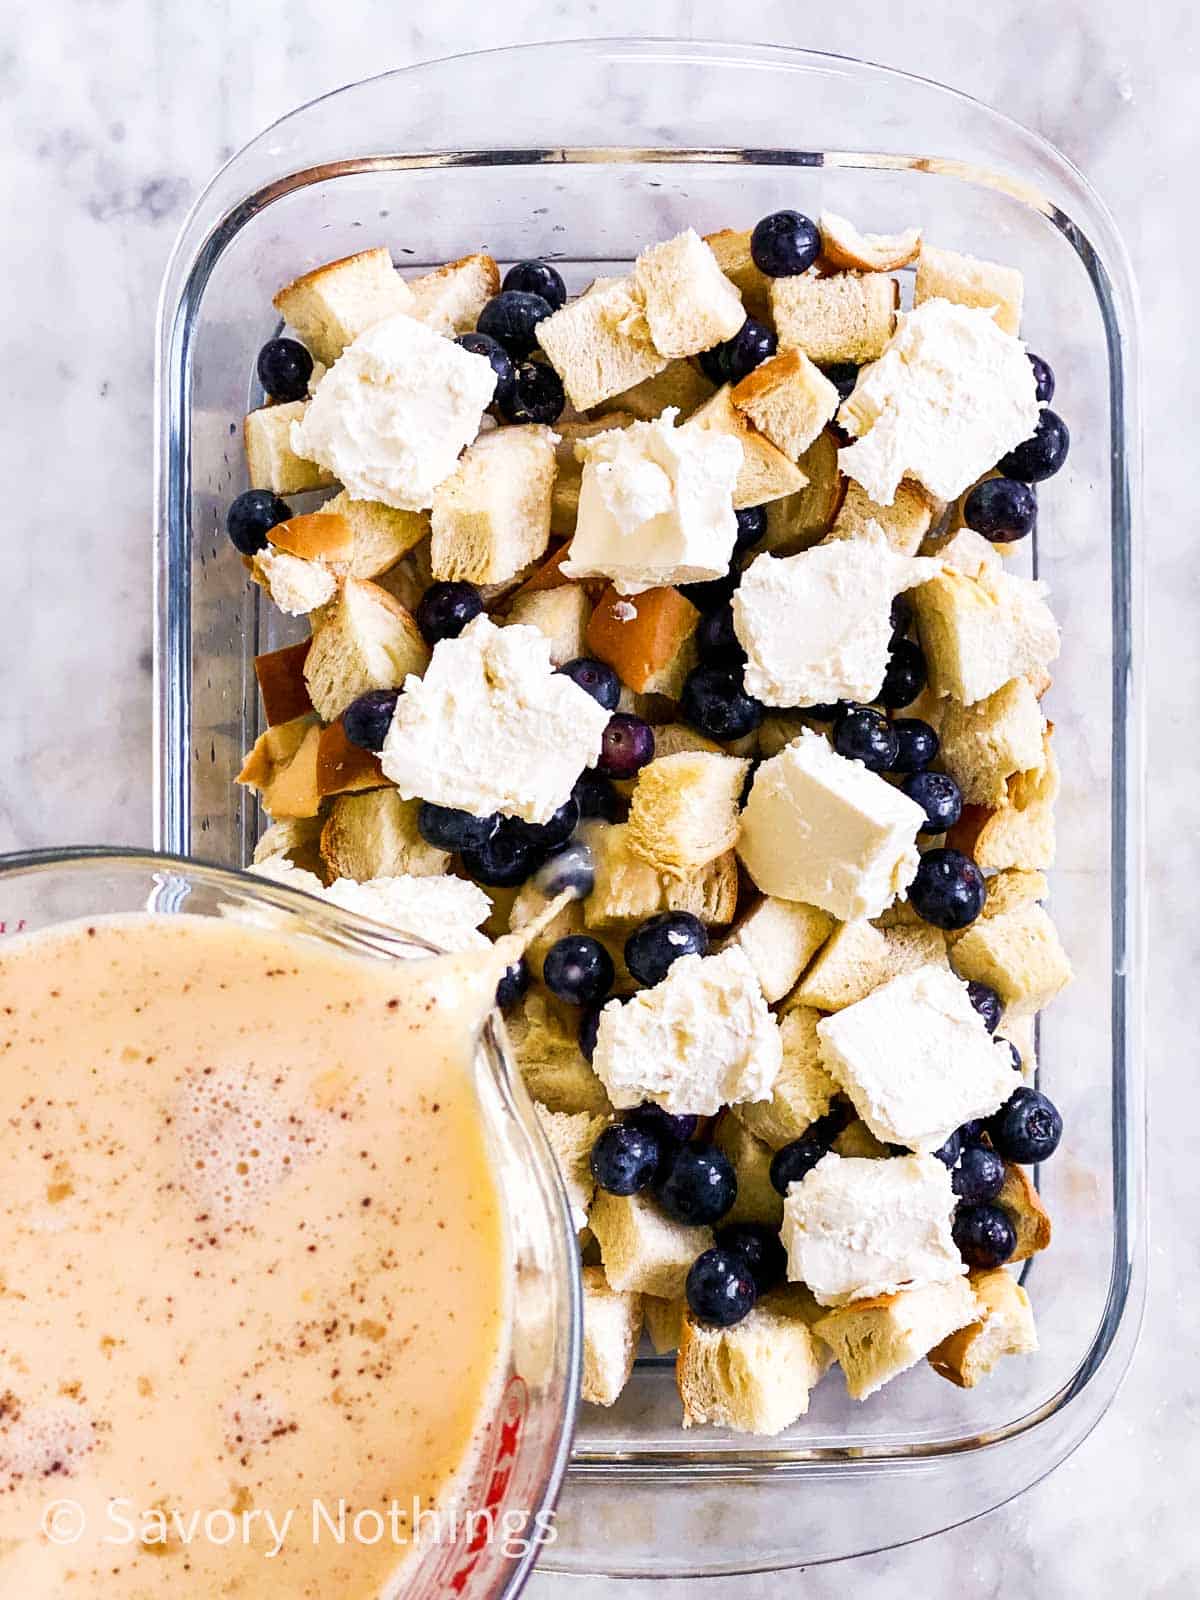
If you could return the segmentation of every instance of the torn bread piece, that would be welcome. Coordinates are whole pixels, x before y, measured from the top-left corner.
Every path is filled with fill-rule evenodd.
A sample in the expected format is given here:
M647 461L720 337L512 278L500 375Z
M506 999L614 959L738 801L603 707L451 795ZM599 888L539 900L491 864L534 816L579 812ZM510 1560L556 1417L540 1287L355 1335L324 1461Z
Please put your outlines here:
M710 1327L686 1313L681 1328L675 1376L683 1403L683 1427L712 1424L743 1433L773 1437L793 1424L808 1411L810 1392L831 1363L831 1353L812 1331L819 1315L811 1298L801 1286L789 1286L769 1292L741 1322L729 1328Z
M896 1148L877 1140L863 1121L856 1116L838 1133L830 1148L839 1156L861 1159L884 1159L900 1153Z
M487 253L476 253L442 265L428 272L406 280L411 296L409 314L441 334L451 337L474 329L483 306L500 290L500 274L496 261Z
M349 528L351 539L350 549L344 560L344 574L355 578L372 579L388 572L430 533L430 520L427 513L398 509L373 500L356 500L343 490L319 507L315 517L340 517Z
M313 460L295 452L292 443L292 428L305 417L310 401L300 400L253 410L245 417L243 434L250 488L269 490L282 497L328 487L335 482L334 474Z
M438 876L448 871L450 856L425 842L417 827L418 802L402 800L394 788L389 787L335 797L321 834L320 851L330 879L349 878L359 882L402 875Z
M316 777L318 792L322 799L340 794L365 791L387 784L375 754L353 743L347 738L341 717L322 729L318 746Z
M681 877L659 872L631 848L626 824L599 825L588 830L587 840L593 852L594 878L592 891L583 902L583 915L588 928L626 930L661 911L686 911L709 927L730 923L737 905L738 881L736 858L729 851Z
M951 698L947 703L940 730L940 764L955 778L966 804L992 806L1003 804L1006 798L1008 781L1016 774L1040 768L1043 761L1043 713L1028 678L1014 677L989 695L969 706Z
M805 274L771 279L770 292L772 311L780 346L797 348L819 365L850 363L859 365L877 360L883 353L895 329L899 292L895 280L886 274L841 272L825 277Z
M662 357L682 358L707 350L738 333L746 317L740 294L722 271L712 250L691 227L669 240L648 247L637 256L632 275L634 294L640 299L653 344Z
M686 1299L682 1297L668 1299L651 1296L643 1296L644 1326L655 1353L661 1356L675 1353L679 1345L683 1321L687 1313Z
M568 585L519 593L510 604L506 624L522 624L537 627L550 642L550 661L556 668L587 654L587 634L593 611L587 592L580 585Z
M1055 805L1060 787L1059 771L1051 740L1052 727L1048 723L1044 738L1042 767L1015 775L1007 782L1005 803L995 809L964 807L961 819L947 832L946 845L971 854L982 870L998 872L1008 869L1043 871L1053 866L1056 850Z
M612 1107L603 1085L581 1053L578 1043L578 1015L545 991L534 987L527 993L518 1007L504 1019L514 1059L529 1095L552 1111L570 1114L611 1115Z
M734 1203L722 1218L722 1225L743 1222L763 1223L777 1229L782 1222L783 1199L770 1181L770 1169L774 1151L771 1146L751 1133L742 1121L727 1112L719 1116L712 1143L725 1154L734 1168L737 1185Z
M288 818L274 822L264 830L255 847L253 861L258 865L280 857L300 869L311 873L324 883L325 867L320 855L320 838L324 819L319 815L309 818Z
M318 362L331 367L354 339L374 324L390 316L413 310L414 298L411 289L394 268L388 249L376 247L315 268L279 290L272 303Z
M695 638L701 618L699 610L674 587L658 586L627 597L611 585L602 595L590 617L586 635L586 654L611 666L624 684L637 693L657 693L679 698L686 677L698 661Z
M322 562L307 560L269 545L251 558L250 566L252 579L266 591L275 605L286 614L294 616L308 615L329 604L337 594L338 583L335 573Z
M740 294L745 312L758 320L770 325L771 317L770 280L755 263L751 249L751 230L724 229L704 236L704 242L709 246L721 269Z
M1023 296L1023 277L1020 270L926 244L921 247L914 285L914 307L936 298L987 311L1005 333L1016 336L1020 331Z
M1003 1267L971 1274L969 1281L975 1300L973 1321L949 1335L927 1353L929 1364L940 1376L963 1388L971 1388L991 1373L1005 1356L1035 1353L1038 1345L1032 1309L1027 1292Z
M254 663L265 719L270 727L307 714L313 710L304 678L304 666L311 640L305 639L295 644L257 655Z
M768 1002L774 1005L792 990L816 953L835 928L834 918L818 908L799 902L781 900L768 895L761 898L741 917L731 933L728 942L740 946L749 959Z
M1059 656L1060 644L1059 629L1047 603L1048 591L1043 583L1000 572L985 572L975 579L947 567L912 593L917 629L928 666L930 686L936 694L952 697L968 707L980 702L1014 678L1039 676Z
M850 1397L863 1401L901 1373L914 1366L948 1335L969 1323L975 1313L975 1298L965 1277L948 1282L940 1282L857 1301L827 1313L814 1324L814 1334L831 1348L843 1371Z
M630 278L598 278L582 296L571 300L537 325L538 343L563 382L568 399L578 411L586 411L663 371L669 358L660 353L653 342L644 309Z
M716 387L691 360L678 359L672 361L659 373L601 403L596 409L603 415L625 414L642 421L655 420L668 407L674 408L684 420L714 393Z
M569 1113L552 1111L545 1105L535 1102L535 1111L556 1160L565 1188L572 1220L577 1232L585 1226L596 1187L590 1164L591 1149L607 1121L606 1117L585 1112Z
M639 1293L618 1291L610 1287L600 1266L585 1266L582 1272L583 1304L583 1361L581 1396L588 1403L610 1407L618 1399L632 1372L642 1328L642 1297Z
M1071 965L1052 921L1045 909L1037 903L1029 903L1000 914L979 918L953 945L953 966L963 978L988 985L997 992L1008 1016L1030 1015L1041 1011L1068 985L1073 975Z
M806 449L814 442L837 411L840 399L838 389L801 350L786 348L765 361L731 388L732 404L747 416L757 429L790 459L798 461Z
M934 504L920 485L910 480L903 480L897 485L892 502L886 506L876 504L858 482L848 481L835 516L825 538L826 543L840 540L875 539L881 532L891 550L903 556L916 556L921 549L933 519Z
M683 1295L688 1272L697 1256L712 1245L712 1231L706 1227L691 1227L670 1219L648 1194L619 1197L598 1189L588 1220L600 1247L605 1275L610 1285L619 1291L649 1294L669 1300Z
M816 1027L821 1014L807 1007L794 1005L779 1015L780 1038L783 1052L781 1065L768 1100L755 1103L733 1104L731 1114L749 1131L773 1150L778 1150L802 1136L811 1125L830 1111L839 1086L822 1065Z
M751 764L744 759L701 752L686 752L653 760L640 770L630 802L626 837L630 848L660 873L681 877L693 872L733 848L739 829L738 803Z
M305 715L269 728L260 736L247 756L235 781L257 793L265 811L274 819L315 817L321 808L321 798L317 784L317 763L321 729L315 717Z
M408 676L423 673L430 659L429 649L412 615L384 590L366 580L348 579L340 587L337 598L312 639L304 670L312 703L325 722L334 721L352 700L371 689L398 688Z
M766 509L767 531L760 548L782 556L811 547L832 531L848 484L838 465L838 442L833 433L825 428L799 458L798 465L808 481L803 489L768 503Z
M576 451L577 443L601 433L625 428L639 418L626 409L614 409L592 419L559 421L554 426L559 441L556 447L557 472L553 484L551 502L551 530L554 535L567 536L574 534L577 523L583 464ZM561 562L569 556L569 545L558 550L526 580L525 586L539 583L543 586L570 581L558 571Z
M504 582L526 569L545 553L550 537L551 495L556 469L555 434L537 424L499 428L479 436L465 451L451 475L439 484L433 495L431 557L433 576L438 581L468 581L479 585Z
M922 237L920 228L912 228L890 235L862 233L848 219L833 212L821 212L818 222L821 244L821 262L823 267L868 272L889 272L911 264L922 252Z
M733 492L733 507L737 509L764 504L795 493L804 487L807 480L798 466L751 423L750 419L734 404L730 384L721 387L688 418L681 431L694 430L712 439L727 437L738 442L743 450Z
M946 940L941 930L927 925L878 929L866 920L841 924L820 951L790 998L795 1002L830 1014L857 1003L893 978L919 970L923 966L946 963Z
M1009 1264L1026 1259L1050 1246L1052 1235L1051 1219L1031 1178L1024 1167L1006 1161L1004 1182L993 1203L1003 1209L1012 1223L1016 1234L1016 1245Z

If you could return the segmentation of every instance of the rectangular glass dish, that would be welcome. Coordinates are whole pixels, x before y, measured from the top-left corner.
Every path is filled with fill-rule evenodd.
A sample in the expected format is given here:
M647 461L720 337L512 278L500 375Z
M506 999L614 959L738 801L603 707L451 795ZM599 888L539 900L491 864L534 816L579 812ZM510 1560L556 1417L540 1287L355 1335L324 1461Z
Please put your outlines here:
M1109 215L1076 170L1034 134L950 90L880 68L793 50L653 41L598 41L518 48L426 64L343 89L290 115L247 147L216 178L185 225L164 282L158 356L157 696L158 846L218 863L245 864L262 825L252 796L231 781L260 728L252 658L306 631L261 602L222 533L225 506L246 485L240 419L261 397L253 372L255 352L279 327L270 299L280 285L318 264L381 242L412 272L486 248L503 264L531 255L552 255L573 291L681 228L743 227L780 206L839 211L873 232L920 224L932 242L1020 267L1027 287L1022 337L1053 364L1073 446L1065 470L1041 490L1041 530L1012 568L1048 580L1065 643L1047 703L1064 777L1051 907L1078 976L1040 1024L1039 1069L1067 1124L1061 1151L1040 1175L1055 1245L1026 1270L1042 1347L1036 1356L1006 1363L979 1389L961 1392L920 1366L859 1407L833 1375L815 1390L810 1415L778 1439L682 1429L670 1362L644 1360L613 1409L583 1408L549 1568L629 1574L724 1573L812 1563L904 1542L989 1510L1051 1470L1086 1434L1110 1401L1135 1343L1144 1285L1142 1066L1138 1050L1138 924L1135 529L1139 465L1135 304L1127 260Z

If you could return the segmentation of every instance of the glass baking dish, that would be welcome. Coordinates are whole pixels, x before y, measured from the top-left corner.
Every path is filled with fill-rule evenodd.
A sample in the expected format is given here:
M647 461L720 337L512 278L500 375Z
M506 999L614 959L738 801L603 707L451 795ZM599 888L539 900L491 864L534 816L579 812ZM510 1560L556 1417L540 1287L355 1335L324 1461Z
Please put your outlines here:
M669 1362L645 1360L613 1409L584 1408L555 1543L542 1555L543 1568L621 1574L713 1574L810 1564L911 1540L992 1509L1044 1475L1080 1442L1109 1404L1134 1348L1143 1296L1143 1096L1139 1038L1138 754L1133 667L1137 616L1133 542L1139 471L1135 305L1129 267L1111 218L1076 169L1035 135L953 91L879 67L795 50L660 41L599 41L518 48L434 62L347 87L293 113L254 141L217 176L186 222L164 280L158 348L157 709L159 845L235 865L248 858L261 823L252 800L230 781L259 728L252 658L302 631L261 604L221 532L225 506L245 485L240 418L259 399L253 357L278 325L270 300L278 285L329 259L382 242L413 272L485 247L501 261L551 254L574 289L680 228L744 227L779 206L836 210L879 232L920 222L932 241L1020 266L1026 278L1025 338L1052 362L1074 445L1065 471L1042 489L1042 536L1016 563L1050 582L1065 647L1049 700L1064 777L1052 908L1078 975L1040 1026L1041 1073L1068 1123L1063 1149L1040 1177L1056 1243L1026 1271L1042 1342L1037 1356L1007 1363L982 1388L962 1393L920 1366L859 1408L833 1375L816 1390L809 1417L777 1440L681 1429Z

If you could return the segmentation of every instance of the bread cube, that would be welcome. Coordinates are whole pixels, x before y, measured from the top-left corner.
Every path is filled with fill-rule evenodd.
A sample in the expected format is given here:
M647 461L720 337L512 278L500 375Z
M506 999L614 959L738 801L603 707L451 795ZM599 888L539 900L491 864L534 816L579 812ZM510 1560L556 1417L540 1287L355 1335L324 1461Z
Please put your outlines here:
M685 1298L664 1299L653 1296L643 1296L644 1327L656 1354L661 1356L675 1353L679 1344L683 1321L688 1311Z
M803 1288L794 1286L770 1292L741 1322L730 1328L709 1327L687 1314L682 1323L676 1371L685 1428L710 1423L744 1433L774 1436L793 1424L808 1411L810 1392L829 1365L829 1353L812 1331L813 1303Z
M235 781L257 792L264 809L273 818L314 818L320 809L321 798L317 783L317 765L320 728L313 716L305 715L267 729L256 741Z
M364 580L347 579L312 641L305 665L305 678L314 707L325 721L334 721L351 701L370 689L398 688L409 674L421 674L429 663L430 652L412 615L385 591Z
M817 364L848 363L861 364L878 359L894 332L899 296L897 282L886 274L843 272L825 277L798 275L772 279L770 290L772 310L780 346L798 348Z
M767 532L760 548L778 555L787 555L812 546L830 531L845 492L847 481L841 473L838 463L838 442L833 434L824 429L800 457L797 464L808 480L803 489L769 503L766 508Z
M1003 1209L1012 1223L1016 1233L1016 1245L1009 1263L1015 1263L1028 1258L1050 1246L1052 1234L1051 1219L1030 1176L1024 1167L1006 1162L1005 1180L993 1203Z
M330 878L349 878L359 882L405 874L413 876L440 876L449 869L450 855L426 843L416 826L419 802L402 800L394 788L386 787L360 794L341 795L334 800L320 838L321 855Z
M710 248L722 271L738 291L747 314L769 325L771 320L770 285L771 281L754 262L751 249L751 230L724 229L704 236L704 241Z
M1020 330L1023 295L1023 276L1019 270L926 244L921 249L916 271L914 290L914 306L935 298L945 299L957 304L990 310L1001 330L1015 336Z
M805 1006L795 1006L779 1015L779 1026L782 1048L782 1062L768 1101L733 1105L732 1114L747 1130L773 1150L778 1150L802 1136L814 1122L829 1111L839 1087L821 1063L816 1025L821 1019L820 1013Z
M671 239L646 248L637 257L633 272L634 293L641 299L652 342L661 355L671 358L687 357L709 349L738 333L746 317L740 295L721 269L711 249L690 227Z
M255 671L267 725L272 726L309 714L313 710L303 675L305 661L311 640L306 639L278 650L257 655L255 659Z
M570 1114L611 1115L612 1109L606 1090L578 1048L578 1015L567 1015L567 1008L561 1007L546 991L530 989L519 1008L507 1018L505 1026L515 1061L529 1095L552 1111Z
M411 296L410 314L443 335L452 336L474 329L483 306L500 290L500 274L496 261L489 254L477 253L445 264L419 276L406 280Z
M585 1226L595 1190L595 1182L590 1165L591 1150L607 1121L605 1116L586 1112L570 1113L552 1111L544 1105L535 1102L535 1111L558 1164L576 1231Z
M953 946L953 966L963 978L989 985L998 993L1007 1014L1028 1015L1041 1011L1072 980L1072 968L1052 921L1042 906L1032 902L1003 914L979 918Z
M830 1148L841 1157L852 1159L884 1159L894 1154L893 1148L877 1139L864 1122L859 1118L854 1118L838 1133Z
M531 591L517 595L510 606L506 621L510 624L525 624L537 627L551 642L551 663L556 667L587 654L586 635L592 610L586 591L580 585L564 585L559 587Z
M667 876L681 877L707 864L732 848L738 836L739 801L750 763L744 759L701 753L683 753L654 760L640 771L630 804L627 839L631 849Z
M907 265L921 254L921 229L913 228L892 235L866 234L859 231L848 219L831 212L822 212L818 221L821 243L821 262L824 267L876 272L888 272Z
M1025 1290L1003 1267L972 1274L969 1281L975 1297L975 1319L943 1340L928 1353L929 1365L941 1376L963 1388L970 1388L991 1373L1004 1356L1029 1354L1037 1351L1038 1345L1031 1304Z
M301 400L257 409L247 414L244 423L244 442L250 486L254 489L267 489L282 497L327 487L335 482L333 474L316 463L297 456L291 446L291 426L303 418L310 401Z
M655 420L668 407L673 407L678 411L680 419L684 419L713 394L715 386L691 360L678 359L672 361L659 373L602 403L597 409L603 414L626 413L639 420Z
M838 509L824 541L875 537L874 529L881 531L889 546L899 554L913 556L917 554L932 522L934 508L931 499L916 481L904 478L897 487L892 505L882 506L872 501L863 487L853 480L848 480Z
M623 597L611 584L605 591L592 614L586 633L587 654L612 666L624 684L637 693L657 693L679 698L685 678L697 662L695 635L701 619L699 610L674 587L661 586Z
M251 559L251 576L270 596L274 604L286 614L296 616L308 615L329 604L337 592L337 578L331 569L322 562L306 560L268 545Z
M981 915L983 919L998 917L1036 902L1044 901L1048 897L1049 885L1043 872L1013 868L996 873L987 880L985 903Z
M609 1406L616 1402L632 1371L642 1327L642 1302L640 1294L616 1291L610 1287L601 1268L589 1265L582 1271L584 1339L581 1396L588 1403Z
M682 1297L688 1273L697 1256L713 1244L710 1228L686 1226L666 1216L647 1194L619 1197L599 1189L594 1200L589 1221L600 1246L605 1275L610 1285L621 1292L644 1293L667 1299Z
M1005 803L993 810L965 806L960 821L947 833L946 844L972 855L982 869L997 872L1013 868L1029 871L1049 869L1054 863L1056 844L1054 807L1061 785L1048 724L1043 743L1043 763L1040 768L1015 774L1008 782Z
M255 846L253 860L256 865L283 858L298 869L310 872L323 881L326 872L318 849L323 822L318 815L310 818L281 819L267 827Z
M967 1279L963 1277L850 1303L826 1313L815 1323L813 1332L832 1349L846 1377L847 1390L852 1398L863 1401L889 1381L921 1360L935 1345L971 1321L975 1313L975 1299Z
M982 573L975 579L951 568L912 591L918 631L928 666L930 685L938 695L950 695L965 705L974 705L1014 678L1036 676L1043 672L1059 653L1059 630L1046 602L1044 585L1000 572Z
M797 460L820 435L837 410L840 400L837 388L801 350L785 349L761 364L732 388L731 397L734 406L746 415L762 434L792 460Z
M593 930L624 929L662 911L688 911L708 926L722 925L732 920L739 892L736 859L730 851L682 877L670 876L656 869L630 847L627 825L616 824L590 830L589 837L594 859L594 889L582 904L586 925Z
M795 1003L832 1013L859 1002L885 982L933 962L946 963L946 941L941 931L928 925L879 929L863 919L840 925L815 958L792 997Z
M433 498L431 555L434 578L443 581L467 581L484 584L506 581L540 558L549 545L551 493L556 467L553 433L537 425L505 427L482 434L466 449L455 471L436 488Z
M318 362L330 367L355 338L373 324L396 313L413 310L413 295L407 283L394 269L388 249L380 246L327 264L299 277L274 295L273 304Z
M1043 756L1043 718L1040 706L1028 679L1015 677L988 696L968 707L954 700L948 702L941 724L941 762L958 784L966 804L994 806L1005 803L1008 780L1017 773L1041 767Z
M632 279L598 279L582 296L569 302L537 326L538 342L562 380L571 405L583 412L661 372L669 359L656 349L642 304L635 293Z
M372 579L389 571L427 536L430 530L429 513L397 509L378 501L354 499L343 489L318 509L316 517L339 517L349 526L352 545L345 559L344 572L354 578Z
M376 755L351 742L346 736L343 722L340 718L321 730L318 746L316 776L318 793L322 799L339 794L365 791L383 786L387 783Z
M774 1004L792 990L814 955L835 928L834 919L827 913L807 904L763 896L738 921L728 942L738 944L750 960L768 1002Z
M806 480L799 467L752 425L750 420L733 402L731 385L725 384L691 415L683 428L736 438L742 446L743 456L733 496L734 509L764 504L803 489Z
M654 729L656 757L689 752L702 752L714 754L726 753L721 745L699 733L685 723L669 722L656 725Z
M770 1167L774 1152L771 1146L751 1133L737 1117L726 1113L719 1118L713 1142L730 1160L737 1176L737 1191L734 1203L722 1219L722 1223L747 1222L763 1223L779 1228L783 1215L783 1198L770 1182Z

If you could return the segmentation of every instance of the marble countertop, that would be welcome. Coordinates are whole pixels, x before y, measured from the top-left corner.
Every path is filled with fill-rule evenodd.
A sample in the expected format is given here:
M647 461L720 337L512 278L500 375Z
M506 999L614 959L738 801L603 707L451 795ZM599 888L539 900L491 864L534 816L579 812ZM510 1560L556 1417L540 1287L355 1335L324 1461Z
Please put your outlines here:
M0 20L0 127L7 315L0 319L0 361L10 392L0 450L10 509L0 548L0 589L8 602L0 669L0 850L69 842L150 840L150 599L152 355L155 296L163 262L185 208L218 163L290 106L350 79L456 50L551 38L646 32L647 7L624 0L478 6L447 0L407 21L402 7L370 0L342 0L334 14L310 0L184 5L181 0L11 0ZM1069 0L1054 8L1007 0L953 15L926 0L874 14L751 0L732 11L715 0L659 0L652 27L660 35L762 40L862 55L956 85L1044 133L1086 172L1117 214L1142 279L1148 431L1144 555L1152 642L1141 668L1148 715L1149 1049L1153 1119L1151 1284L1145 1336L1128 1380L1110 1413L1069 1462L1043 1484L983 1521L908 1548L795 1575L726 1580L705 1587L717 1596L844 1595L873 1600L900 1594L1193 1596L1200 1588L1200 1541L1194 1504L1200 1481L1190 1429L1200 1414L1194 1309L1200 1290L1193 1121L1200 1118L1194 1026L1186 1003L1200 955L1189 890L1200 876L1197 740L1184 736L1200 694L1200 588L1186 487L1199 414L1193 177L1200 164L1200 130L1194 111L1200 20L1181 0L1146 9L1103 0ZM582 1600L615 1587L599 1579L572 1582ZM550 1600L566 1585L538 1577L529 1592Z

